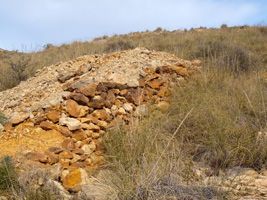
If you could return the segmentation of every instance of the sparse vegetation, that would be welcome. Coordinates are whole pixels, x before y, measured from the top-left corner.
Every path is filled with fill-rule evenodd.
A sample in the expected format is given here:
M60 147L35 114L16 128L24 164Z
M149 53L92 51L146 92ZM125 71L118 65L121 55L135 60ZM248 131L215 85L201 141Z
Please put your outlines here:
M5 115L4 114L0 112L0 124L2 124L6 119Z
M114 170L113 185L119 193L119 199L164 199L174 197L180 199L210 199L214 196L218 199L226 199L228 194L219 190L216 186L212 187L207 186L200 181L195 180L193 167L197 164L210 167L213 174L219 174L220 171L237 166L254 168L259 171L266 165L267 155L266 136L259 134L259 132L265 133L267 118L266 106L267 98L267 83L264 76L267 64L267 30L266 26L254 27L228 27L222 24L221 29L212 29L170 32L159 30L153 32L135 33L128 35L98 38L91 42L76 42L58 47L51 45L43 51L29 54L24 54L26 63L19 74L24 76L19 78L16 70L4 60L9 59L11 64L18 53L13 53L9 55L2 54L0 66L6 73L1 74L0 90L15 86L17 79L24 79L33 74L35 70L62 60L66 61L85 54L102 53L129 49L141 46L171 53L184 59L202 59L203 70L186 83L177 83L170 101L170 107L165 111L154 110L151 115L139 121L139 124L134 123L128 127L118 128L111 131L105 140L105 145L110 168ZM0 112L0 123L3 118Z

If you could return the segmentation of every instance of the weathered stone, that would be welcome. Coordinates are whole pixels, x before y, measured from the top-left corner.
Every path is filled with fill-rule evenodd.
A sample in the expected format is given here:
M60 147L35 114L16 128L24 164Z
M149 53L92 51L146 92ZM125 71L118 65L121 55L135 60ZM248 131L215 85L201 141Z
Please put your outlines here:
M76 72L75 70L67 71L63 70L65 71L60 71L58 75L58 80L62 83L66 81L75 76Z
M75 145L73 140L71 139L67 139L63 141L62 144L62 148L67 149L75 149Z
M44 116L40 116L36 119L35 119L34 123L37 124L39 124L44 121L48 119Z
M106 98L112 105L115 101L116 99L116 97L113 92L109 90Z
M80 149L76 149L72 150L72 153L79 155L83 155L84 153L84 151Z
M61 153L63 150L61 148L57 147L50 147L49 146L48 151L52 152L56 154Z
M102 129L106 129L108 127L108 123L105 121L99 120L97 124L97 126L98 126Z
M51 190L52 187L54 189L56 194L57 194L64 199L69 200L67 199L71 199L73 198L65 188L58 182L54 180L48 180L45 185L45 189L46 188L49 190Z
M60 160L63 159L72 159L73 157L73 153L72 155L71 151L67 150L65 150L59 154L59 158Z
M58 125L57 129L60 133L66 137L70 137L72 134L72 133L67 127L59 126Z
M92 114L93 117L95 117L100 120L105 120L109 117L108 116L105 110L103 109L99 110L95 110Z
M55 128L54 124L51 123L46 121L42 121L44 122L41 122L40 127L44 130L53 130L51 129Z
M86 138L86 136L83 129L78 129L80 130L75 130L72 135L72 138L74 138L78 140L82 140Z
M45 155L41 153L35 152L30 152L26 154L26 158L33 161L38 161L43 163L47 163L48 161L48 157Z
M127 114L122 106L120 109L119 107L117 114L119 115L123 115Z
M129 103L125 103L124 102L123 107L127 112L132 112L133 110L133 106Z
M48 178L53 180L57 180L59 179L62 168L62 165L59 163L57 163L53 165L48 168L47 171Z
M60 113L56 111L53 111L47 114L47 119L48 119L54 123L57 123L58 122L60 117L61 117Z
M160 87L164 82L162 79L154 79L152 80L147 82L147 85L154 89L159 89Z
M73 100L69 99L71 100L67 100L66 103L66 109L69 114L74 117L79 117L80 112L80 108L77 102Z
M29 113L23 113L19 112L21 113L14 113L11 119L10 118L10 122L12 125L16 125L24 121L29 118L30 114L29 116Z
M68 190L72 190L79 191L83 185L87 184L91 182L85 170L83 169L76 169L67 174L63 181L63 186Z
M92 66L89 64L84 64L80 66L76 73L76 76L80 76L86 73L92 69Z
M97 84L98 83L92 83L85 85L79 88L78 91L86 96L90 97L94 97L95 95Z
M90 147L89 145L84 145L80 148L84 151L84 154L89 154L89 155L93 152Z
M52 152L48 151L47 151L43 154L46 155L48 158L48 163L52 165L58 162L59 156L56 154Z
M84 106L80 106L80 112L79 117L83 117L88 114L90 109L88 108L90 107Z
M69 130L73 131L74 130L80 129L82 128L82 124L79 120L71 118L66 117L64 116L65 117L61 117L59 121L60 126L61 125L65 125L67 126Z
M75 100L78 104L83 105L88 105L89 101L89 98L84 95L80 93L71 93L70 97Z
M89 107L95 108L99 109L104 107L105 103L104 105L104 101L102 97L100 96L97 96L93 97L93 98L88 104Z

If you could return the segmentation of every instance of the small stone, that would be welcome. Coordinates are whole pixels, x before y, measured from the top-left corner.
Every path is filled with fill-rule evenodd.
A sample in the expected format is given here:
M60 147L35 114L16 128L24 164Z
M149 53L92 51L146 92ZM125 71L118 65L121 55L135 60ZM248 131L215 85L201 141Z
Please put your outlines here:
M30 114L26 113L13 113L12 117L10 121L12 125L15 125L20 123L24 121L29 118Z
M80 113L80 108L77 102L73 100L69 99L71 100L67 100L66 103L66 109L69 114L74 117L79 117Z
M47 163L48 161L48 157L45 155L41 153L35 152L30 152L26 154L26 158L33 161L38 161L43 163Z
M75 138L77 141L82 140L86 138L86 136L83 130L84 129L78 129L80 130L75 130L72 135L72 138Z
M71 151L67 150L65 150L59 154L59 158L60 160L63 159L72 159L73 157L73 153L72 155Z
M78 91L84 95L92 98L93 97L95 96L97 84L95 83L92 83L85 85L79 88Z
M109 117L108 116L105 110L103 109L99 110L95 110L92 114L92 116L98 118L96 119L105 120Z
M59 156L56 154L52 152L48 151L47 151L43 154L46 155L48 158L48 163L52 165L58 162Z
M41 122L40 127L44 130L52 130L54 128L54 124L51 123L46 121L42 121L44 122Z
M128 114L124 111L126 110L122 107L120 108L119 109L117 113L119 115L123 115Z
M57 129L60 133L66 137L71 137L72 133L67 127L59 126L58 125Z
M124 102L123 107L127 112L132 112L133 110L133 106L129 103L125 103Z
M99 120L97 124L97 126L98 126L102 129L106 129L108 127L108 123L105 121Z
M84 95L80 93L71 93L70 97L75 100L78 104L86 106L86 104L87 106L89 102L89 98Z
M79 191L83 185L87 184L91 182L88 176L88 175L84 169L75 169L66 175L66 176L63 180L63 185L66 189L71 190Z
M89 145L84 145L80 148L84 151L84 154L89 154L89 156L92 152L92 151Z
M75 149L75 145L73 140L71 139L67 139L63 141L62 144L62 148L67 149Z
M64 150L58 147L50 147L49 146L48 151L52 152L56 154L60 153Z
M60 117L60 113L56 111L53 111L47 114L47 119L48 119L54 123L57 123L58 122Z
M67 126L69 130L73 131L74 130L81 129L82 127L82 123L78 120L73 118L69 118L64 116L65 117L61 117L59 121L60 126L61 125L65 125Z

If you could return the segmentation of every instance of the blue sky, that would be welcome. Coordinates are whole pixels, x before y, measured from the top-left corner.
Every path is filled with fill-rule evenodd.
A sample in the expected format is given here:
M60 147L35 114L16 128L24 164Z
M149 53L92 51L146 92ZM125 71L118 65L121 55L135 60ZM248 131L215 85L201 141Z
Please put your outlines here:
M77 40L81 41L90 40L103 35L124 34L131 32L150 30L155 30L158 26L168 30L174 30L201 26L210 27L219 27L224 23L229 26L242 25L255 25L263 22L267 23L267 0L0 0L0 48L8 50L31 51L37 50L47 43L51 43L55 45L59 45Z

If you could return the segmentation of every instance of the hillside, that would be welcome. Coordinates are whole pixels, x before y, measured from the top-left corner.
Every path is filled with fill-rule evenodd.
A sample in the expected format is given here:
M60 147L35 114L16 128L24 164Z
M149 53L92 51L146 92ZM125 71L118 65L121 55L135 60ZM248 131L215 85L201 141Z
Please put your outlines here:
M32 53L25 53L2 51L0 53L0 90L13 87L23 80L33 75L36 70L63 61L72 60L83 55L105 53L130 49L138 47L144 47L155 50L167 52L173 54L178 57L189 60L193 60L198 59L203 61L207 66L212 65L221 68L225 68L231 65L237 70L254 70L255 67L263 67L267 64L266 57L267 48L266 45L266 27L256 27L243 26L218 29L209 29L201 28L188 31L183 31L179 30L170 32L171 31L161 30L160 28L153 32L137 32L124 35L115 35L111 37L104 36L101 38L97 38L90 42L74 42L71 44L64 44L58 47L54 46L50 44L46 45L45 50Z
M48 44L45 50L33 53L25 53L1 51L1 84L4 91L0 92L0 111L7 119L0 115L0 119L4 126L0 125L0 181L0 200L2 194L12 199L158 199L267 199L267 192L267 148L266 144L267 116L266 112L267 92L266 72L267 56L267 28L242 26L218 29L192 29L188 31L166 31L159 29L153 32L133 33L125 35L98 38L91 42L76 42L58 47Z

